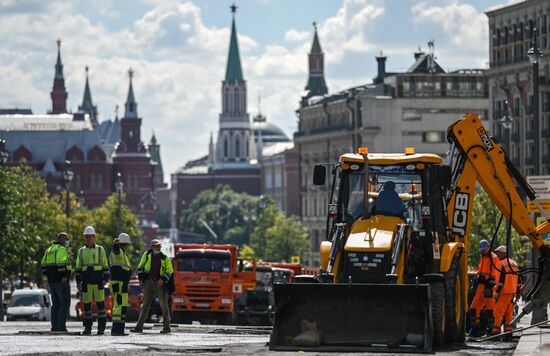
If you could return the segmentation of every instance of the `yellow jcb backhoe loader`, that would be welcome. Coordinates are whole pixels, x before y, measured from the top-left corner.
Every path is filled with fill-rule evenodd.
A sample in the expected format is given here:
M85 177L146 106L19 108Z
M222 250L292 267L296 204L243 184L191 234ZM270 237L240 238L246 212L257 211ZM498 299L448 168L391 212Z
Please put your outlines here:
M361 147L358 153L343 154L332 172L331 200L328 209L330 225L327 240L321 243L321 274L313 277L305 283L275 285L276 314L270 341L270 350L306 350L351 351L380 349L386 351L404 350L429 352L434 345L464 341L468 285L467 268L469 237L476 183L482 186L509 222L521 235L527 235L541 257L539 279L523 312L527 312L550 301L550 267L548 249L541 240L541 235L550 231L550 222L534 226L516 187L516 183L531 200L536 200L533 191L506 156L500 145L489 135L476 115L468 115L449 127L448 132L452 160L447 164L436 154L416 154L412 148L401 154L374 154ZM325 166L317 165L314 171L314 185L325 185ZM510 244L510 232L506 243Z

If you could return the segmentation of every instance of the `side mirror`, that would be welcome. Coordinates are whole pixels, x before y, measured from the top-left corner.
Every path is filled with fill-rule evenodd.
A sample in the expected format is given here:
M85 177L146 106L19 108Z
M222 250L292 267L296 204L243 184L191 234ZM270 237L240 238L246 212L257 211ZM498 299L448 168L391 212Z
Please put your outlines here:
M320 164L316 164L314 167L313 184L319 186L323 185L325 184L326 174L326 167Z

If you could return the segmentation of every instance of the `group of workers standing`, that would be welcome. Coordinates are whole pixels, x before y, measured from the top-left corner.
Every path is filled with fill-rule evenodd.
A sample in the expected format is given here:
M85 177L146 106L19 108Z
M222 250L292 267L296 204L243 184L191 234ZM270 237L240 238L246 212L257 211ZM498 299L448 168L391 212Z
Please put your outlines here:
M491 251L489 242L486 240L481 240L479 244L480 258L477 270L477 285L473 299L470 308L471 328L470 335L475 336L483 335L488 333L492 335L501 334L503 319L504 321L504 332L513 331L512 323L515 305L521 295L522 286L519 282L519 269L517 263L512 259L508 255L506 246L499 246L495 251ZM482 323L482 313L486 316L486 322Z
M95 301L97 307L98 335L104 335L107 322L104 287L109 281L113 302L111 335L117 336L124 335L126 314L128 305L128 286L132 273L132 268L128 254L128 249L131 244L129 234L121 233L113 242L113 246L108 258L104 247L95 243L95 229L89 225L84 231L85 245L78 250L76 258L75 275L78 290L82 293L84 330L81 335L91 335L93 323L92 302ZM66 324L70 306L70 293L69 280L73 269L70 260L68 249L70 245L70 239L68 233L60 232L56 239L46 251L41 262L42 271L47 277L52 297L51 326L51 331L67 331ZM143 290L144 298L137 325L129 331L140 333L143 331L143 325L149 314L149 309L155 295L157 295L162 309L163 317L163 328L161 333L170 333L170 320L166 289L167 284L173 272L170 258L161 252L161 242L155 239L151 241L151 248L144 253L139 263L137 271L140 284Z

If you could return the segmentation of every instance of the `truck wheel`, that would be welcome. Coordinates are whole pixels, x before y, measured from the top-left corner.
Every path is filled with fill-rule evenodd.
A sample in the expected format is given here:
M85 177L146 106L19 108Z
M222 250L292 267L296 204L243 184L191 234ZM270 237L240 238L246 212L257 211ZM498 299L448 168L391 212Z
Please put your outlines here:
M454 258L448 271L445 275L446 305L446 332L445 337L446 341L451 343L458 342L463 342L465 337L465 329L464 290L465 286L462 285L462 275L458 258Z
M445 338L445 287L444 283L435 282L430 284L431 299L432 309L433 331L433 342L435 346L440 346L444 344Z

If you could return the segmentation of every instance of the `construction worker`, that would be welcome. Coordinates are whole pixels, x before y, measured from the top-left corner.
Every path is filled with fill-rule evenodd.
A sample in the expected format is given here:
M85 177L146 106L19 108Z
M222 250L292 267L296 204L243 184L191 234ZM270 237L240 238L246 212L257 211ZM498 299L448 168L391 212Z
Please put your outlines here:
M495 252L501 263L500 270L500 275L494 297L497 301L495 307L495 323L493 329L492 334L500 334L503 317L505 321L504 328L504 332L512 331L512 327L510 324L513 318L515 303L515 297L518 293L519 268L515 261L508 257L507 251L507 247L503 245L498 247Z
M479 243L480 258L477 270L478 285L470 308L471 327L470 335L474 336L478 336L486 334L493 323L493 318L495 302L493 296L493 292L498 276L498 269L500 269L500 262L495 254L490 251L489 241L482 239ZM481 315L483 309L488 318L488 325L481 325Z
M67 331L66 326L66 321L69 311L71 299L69 281L72 267L69 259L68 248L70 244L69 234L62 232L57 235L57 239L47 248L41 261L41 266L43 274L47 276L48 283L52 298L51 319L51 331Z
M163 315L163 328L160 333L170 333L170 318L166 290L166 286L170 279L173 270L171 262L169 258L161 252L161 244L159 240L155 239L151 241L151 248L143 254L138 267L138 278L143 289L144 297L138 321L135 327L129 331L139 333L143 332L143 326L145 321L148 317L151 303L155 295L157 295L160 303Z
M113 299L112 320L112 326L111 335L116 336L121 336L126 335L124 331L126 315L128 304L128 286L131 275L131 266L129 258L127 254L127 250L130 245L130 239L129 235L125 233L121 233L114 241L113 249L110 254L111 290L111 294Z
M101 246L95 244L95 229L89 226L84 229L85 246L81 247L77 253L76 266L76 278L78 290L82 292L83 308L83 322L84 330L82 335L91 335L91 331L93 323L92 314L92 301L95 300L97 306L98 316L98 326L97 335L103 335L106 326L107 316L106 318L104 287L110 277L108 263L105 249Z

